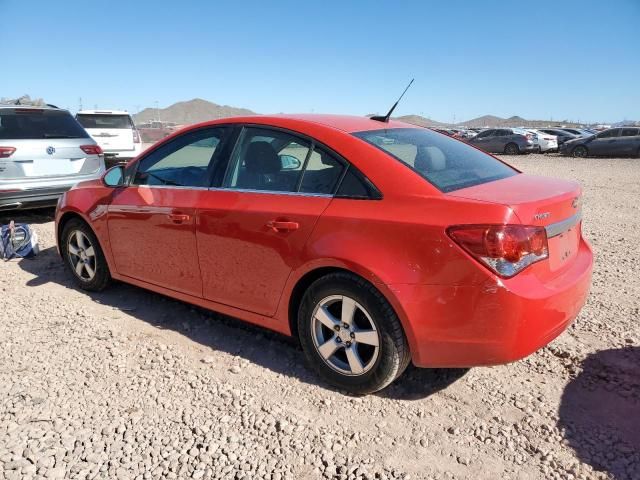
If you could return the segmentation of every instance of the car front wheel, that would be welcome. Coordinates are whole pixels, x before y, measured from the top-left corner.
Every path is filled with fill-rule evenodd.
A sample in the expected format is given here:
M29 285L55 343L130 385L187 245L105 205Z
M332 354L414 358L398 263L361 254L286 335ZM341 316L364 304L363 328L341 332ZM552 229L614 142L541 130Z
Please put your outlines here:
M383 295L372 285L356 275L340 272L322 277L311 285L304 295L298 315L298 329L302 346L307 360L324 380L337 387L355 394L366 394L381 390L402 374L410 360L409 347L399 319Z
M111 279L110 273L103 253L95 235L89 226L79 219L72 219L64 226L62 234L61 250L66 266L71 273L76 284L82 289L92 291L101 291L108 285Z

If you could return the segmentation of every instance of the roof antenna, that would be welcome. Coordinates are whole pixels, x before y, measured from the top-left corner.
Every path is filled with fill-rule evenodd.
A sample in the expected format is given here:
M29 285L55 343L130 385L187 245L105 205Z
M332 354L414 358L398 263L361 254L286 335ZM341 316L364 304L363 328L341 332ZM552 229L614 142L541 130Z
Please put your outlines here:
M406 92L412 84L414 81L414 79L412 79L407 86L396 102L394 104L385 116L371 116L370 118L373 120L388 123L390 119L392 114L400 101L403 97Z

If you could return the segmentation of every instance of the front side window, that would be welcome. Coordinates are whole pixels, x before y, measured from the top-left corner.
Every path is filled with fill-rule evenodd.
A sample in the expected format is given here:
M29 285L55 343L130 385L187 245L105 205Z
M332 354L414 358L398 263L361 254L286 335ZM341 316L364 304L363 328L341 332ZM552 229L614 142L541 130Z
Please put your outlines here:
M67 111L59 110L17 108L15 109L0 109L0 139L53 139L76 138L88 138L88 134L82 127Z
M206 129L189 132L182 135L155 150L140 160L138 167L133 179L132 183L136 185L190 187L207 187L209 177L207 173L214 156L228 129L224 127Z
M446 192L501 179L516 175L517 171L496 159L464 143L434 133L427 129L417 128L398 128L392 129L358 132L353 135L384 151L394 158L401 161L427 180L441 191Z
M601 139L606 138L610 138L617 137L620 130L616 129L612 129L610 130L604 131L597 135L597 138Z

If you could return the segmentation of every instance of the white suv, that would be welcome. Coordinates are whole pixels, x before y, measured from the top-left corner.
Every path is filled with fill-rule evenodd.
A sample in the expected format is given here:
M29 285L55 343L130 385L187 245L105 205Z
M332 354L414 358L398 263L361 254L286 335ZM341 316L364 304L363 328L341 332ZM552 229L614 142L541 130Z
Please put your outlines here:
M105 170L102 150L68 111L50 106L0 105L0 210L30 208L55 205L60 195L80 181L99 179Z
M106 163L108 167L114 164L125 162L141 153L142 147L140 135L129 113L125 111L107 110L83 110L76 113L76 118L79 122L104 151Z

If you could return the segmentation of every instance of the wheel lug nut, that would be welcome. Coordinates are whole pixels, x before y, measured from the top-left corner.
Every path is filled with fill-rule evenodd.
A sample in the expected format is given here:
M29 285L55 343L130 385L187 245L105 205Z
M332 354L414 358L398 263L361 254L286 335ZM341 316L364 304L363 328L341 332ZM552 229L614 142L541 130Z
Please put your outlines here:
M355 334L356 333L352 332L351 331L350 336L352 339L355 338Z
M342 341L343 340L339 337L336 338L337 343L341 343Z
M340 326L339 325L335 325L334 328L335 331L339 331L340 330Z
M345 323L343 324L343 328L348 329L349 327L349 325Z

